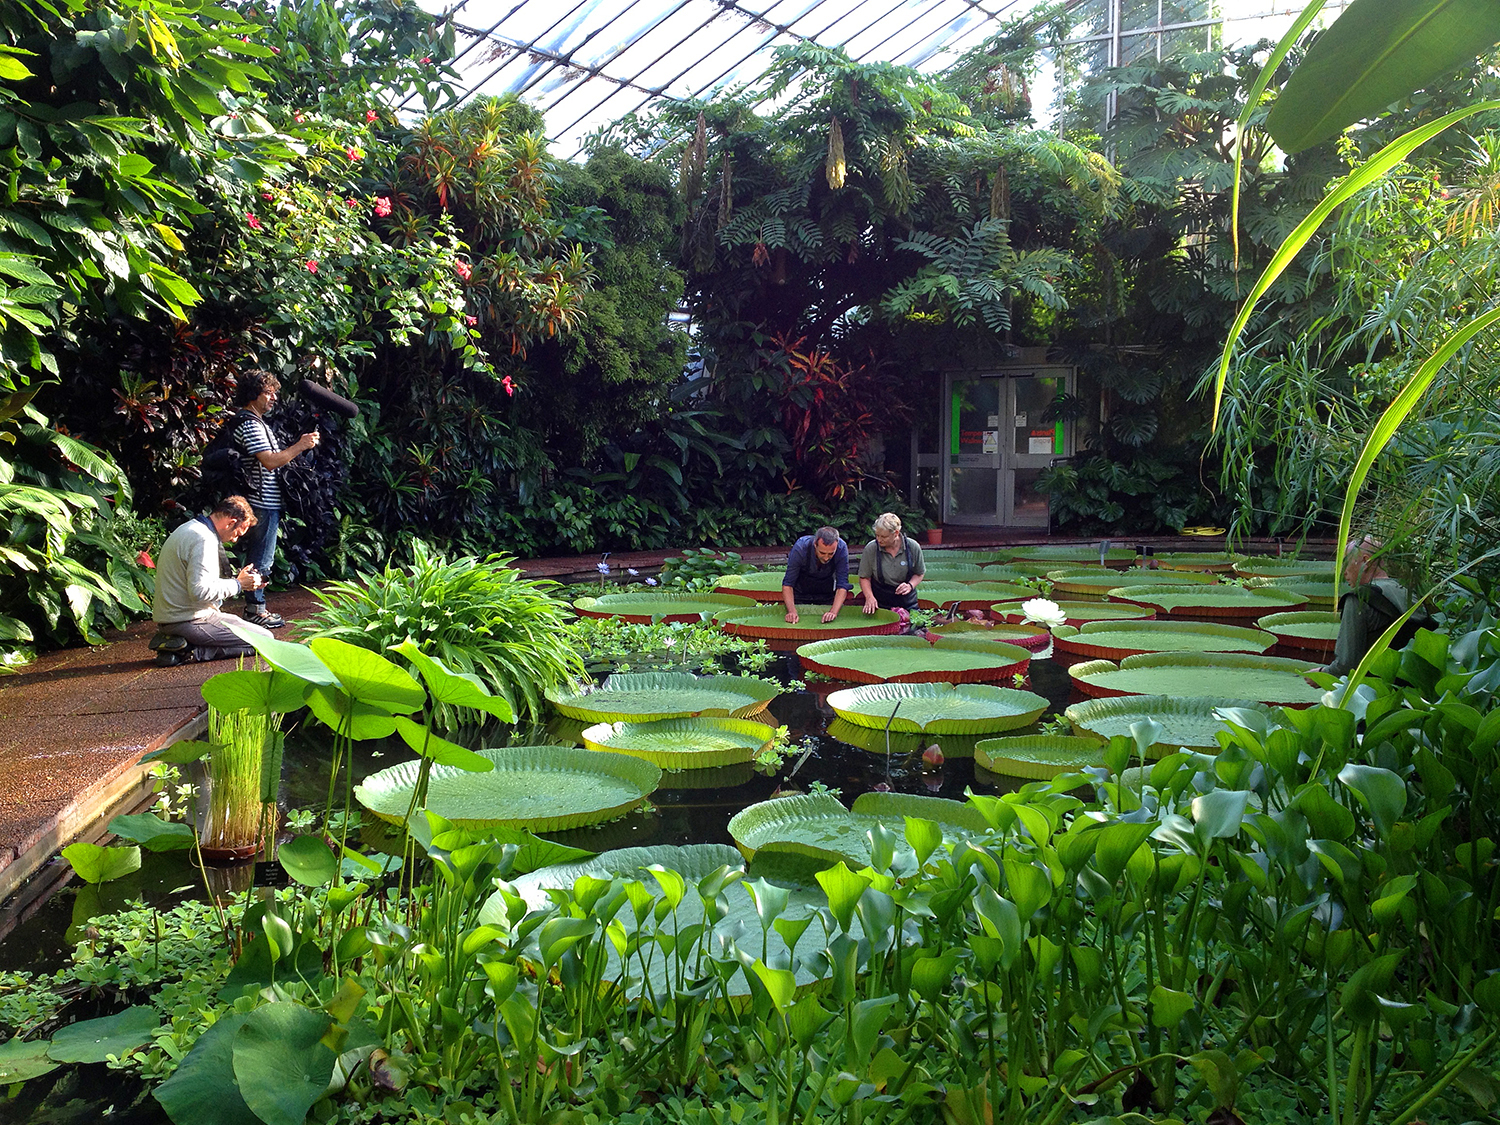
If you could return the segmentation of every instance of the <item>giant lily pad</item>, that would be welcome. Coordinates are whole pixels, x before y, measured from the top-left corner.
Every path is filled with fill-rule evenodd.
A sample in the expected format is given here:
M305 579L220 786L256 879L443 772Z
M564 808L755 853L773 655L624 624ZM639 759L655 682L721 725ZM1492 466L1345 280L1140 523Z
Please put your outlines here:
M715 593L684 593L657 591L609 593L595 598L582 598L573 604L579 616L595 618L615 617L628 622L649 624L654 621L673 622L695 622L722 610L727 606L744 606L744 598Z
M1008 563L985 566L985 581L1019 582L1029 582L1045 581L1048 573L1059 568L1055 562L1016 560Z
M978 734L1016 729L1031 724L1048 708L1047 698L1028 691L977 684L952 685L941 683L884 683L840 690L828 695L828 705L839 717L852 724L909 733L926 732L936 734Z
M1011 644L1038 653L1052 643L1050 630L1044 626L1000 624L982 621L957 620L933 625L927 632L941 637Z
M946 757L952 759L973 758L975 744L983 735L948 735L891 731L888 736L884 729L857 725L836 716L827 724L826 732L827 736L871 753L896 756L920 754L929 745L936 744Z
M1252 556L1235 565L1235 572L1243 576L1272 577L1311 576L1333 578L1332 560L1327 561L1293 557L1258 557Z
M1233 585L1185 587L1171 585L1153 586L1136 585L1110 589L1107 596L1113 599L1151 607L1173 618L1198 617L1240 617L1253 618L1306 605L1305 600L1299 595L1273 588L1251 589Z
M1154 753L1167 753L1183 748L1216 750L1219 746L1216 735L1226 724L1214 715L1218 708L1239 707L1267 711L1263 705L1239 699L1212 697L1172 697L1160 695L1134 695L1125 697L1091 700L1068 707L1063 715L1078 734L1088 733L1107 740L1118 735L1131 737L1131 725L1142 720L1153 720L1163 728L1151 748Z
M1336 603L1334 580L1331 574L1326 576L1314 575L1298 575L1283 577L1254 577L1247 579L1246 585L1252 588L1272 588L1303 596L1311 608L1332 610Z
M1232 571L1236 564L1244 561L1245 555L1221 552L1159 552L1152 557L1158 568L1176 571L1196 571L1210 573L1224 573Z
M1080 544L1076 545L1055 545L1019 546L1012 549L1014 561L1028 561L1081 564L1100 564L1100 544ZM1104 553L1104 562L1130 562L1136 558L1134 548L1110 547Z
M1149 607L1120 603L1085 601L1061 601L1056 603L1066 615L1065 625L1078 626L1086 622L1098 620L1146 620L1156 618L1155 610ZM1024 621L1025 613L1021 602L1009 602L990 606L990 616L996 621L1010 623L1020 623Z
M1258 622L1259 627L1273 634L1281 645L1317 655L1327 656L1333 654L1342 617L1337 612L1309 610L1268 615Z
M805 644L796 649L805 669L837 679L859 683L1002 682L1024 671L1031 656L1024 649L998 642L941 639L934 643L920 637L856 637Z
M548 688L546 695L562 715L591 722L649 721L703 715L742 718L761 712L782 689L775 682L742 676L719 676L701 677L686 673L655 672L651 673L613 673L601 687L590 689Z
M834 621L827 623L821 622L821 615L832 607L815 605L798 606L799 621L795 626L785 622L785 609L781 606L761 605L739 610L727 610L715 617L724 632L734 635L764 639L774 651L791 651L801 643L822 638L866 637L899 632L902 627L899 617L892 611L879 609L867 615L857 607L846 605Z
M1285 706L1307 706L1320 701L1323 691L1303 678L1308 661L1228 653L1158 653L1126 657L1118 664L1104 660L1085 662L1068 669L1077 689L1084 695L1100 698L1134 695L1197 696L1220 694Z
M1052 596L1066 595L1103 598L1111 589L1127 586L1177 585L1204 585L1217 583L1217 575L1186 571L1116 570L1095 567L1087 570L1077 569L1056 570L1049 572L1048 578L1052 583Z
M924 560L930 566L948 566L953 563L974 564L982 565L1007 562L1012 556L1011 552L1000 550L981 550L938 547L924 548Z
M920 608L931 609L941 608L970 601L980 604L986 604L977 600L969 585L960 581L926 579L917 586L918 604Z
M679 770L715 767L749 762L771 742L775 732L771 727L744 719L705 717L696 717L647 722L600 723L583 731L584 744L588 749L629 754L649 761L666 770Z
M1087 768L1102 766L1104 742L1096 738L1052 735L1023 735L982 740L976 744L974 755L976 765L1001 775L1043 780L1065 773L1076 772Z
M608 820L637 806L660 784L661 770L654 764L629 755L555 746L530 746L483 750L478 753L494 762L493 771L476 773L435 765L429 778L426 808L461 827L506 826L541 832L577 827ZM369 776L353 790L360 803L381 818L398 824L405 816L418 779L419 761L413 760L396 765Z
M980 812L971 805L940 798L888 793L865 793L856 799L852 809L846 809L836 798L822 793L775 798L746 808L730 820L728 828L739 849L750 859L759 851L796 853L833 864L843 859L857 870L871 863L869 832L878 824L886 825L904 844L904 821L907 816L935 821L952 839L985 835L990 828Z
M1093 621L1078 627L1063 625L1052 630L1056 649L1073 655L1116 660L1133 655L1151 652L1240 652L1263 653L1277 641L1273 635L1261 630L1206 622L1184 621Z
M983 581L992 578L985 567L977 563L964 563L956 562L950 563L932 562L924 558L925 573L924 582L938 582L963 583Z
M760 602L781 602L782 598L784 570L724 575L715 583L714 594L736 596Z

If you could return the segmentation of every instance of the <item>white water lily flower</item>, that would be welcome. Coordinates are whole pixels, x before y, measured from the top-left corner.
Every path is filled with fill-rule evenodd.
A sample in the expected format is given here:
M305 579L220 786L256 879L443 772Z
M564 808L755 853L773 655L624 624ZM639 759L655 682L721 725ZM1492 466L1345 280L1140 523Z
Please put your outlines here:
M1057 603L1045 598L1033 598L1024 602L1021 606L1025 623L1035 623L1053 627L1066 624L1067 616Z

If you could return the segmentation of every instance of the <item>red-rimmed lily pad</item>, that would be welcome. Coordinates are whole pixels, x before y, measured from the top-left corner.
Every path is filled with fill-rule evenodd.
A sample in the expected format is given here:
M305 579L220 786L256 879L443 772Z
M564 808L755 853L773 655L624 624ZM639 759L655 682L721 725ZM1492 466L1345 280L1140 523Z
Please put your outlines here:
M478 751L495 764L492 771L477 773L439 765L431 769L425 807L461 827L499 826L531 829L535 832L554 831L600 823L637 807L660 783L661 769L652 763L630 755L559 746L530 746ZM372 774L353 789L357 800L378 817L399 824L406 815L418 780L419 761L412 759Z
M1111 589L1127 586L1180 585L1200 585L1217 584L1217 575L1187 571L1168 571L1131 569L1117 570L1096 568L1056 570L1048 573L1054 599L1062 595L1078 598L1104 598Z
M1243 561L1246 555L1221 552L1159 552L1150 558L1158 568L1176 571L1195 571L1209 573L1224 573L1231 572L1236 564Z
M873 614L865 614L860 608L846 605L835 620L824 624L820 618L832 606L816 605L798 606L799 621L795 626L786 622L784 608L779 605L761 605L740 609L728 609L715 617L722 630L733 635L762 639L775 651L791 651L799 645L813 640L868 637L899 632L903 626L899 618L893 611L877 609Z
M1160 695L1134 695L1123 697L1091 700L1068 707L1063 715L1078 735L1092 735L1106 740L1116 736L1132 737L1130 728L1133 723L1149 719L1162 727L1150 749L1155 754L1169 753L1181 749L1217 750L1219 746L1216 735L1226 724L1214 714L1219 708L1236 707L1267 711L1263 705L1246 700L1215 697L1172 697Z
M1100 544L1081 544L1077 545L1055 545L1019 546L1011 548L1014 561L1051 562L1059 564L1070 563L1076 565L1098 565L1101 560ZM1128 563L1137 558L1134 549L1111 547L1103 552L1104 563Z
M1026 650L999 642L940 639L935 644L921 637L894 636L890 637L858 637L808 643L796 649L805 669L836 679L858 683L904 682L909 683L961 683L1006 682L1025 671L1031 655Z
M1054 645L1058 650L1072 655L1113 660L1148 652L1238 652L1263 653L1276 642L1275 636L1262 630L1198 621L1093 621L1078 627L1064 625L1053 629Z
M1333 564L1331 560L1319 560L1289 556L1283 557L1262 557L1252 556L1235 565L1235 572L1241 576L1272 577L1311 576L1333 578Z
M859 726L904 733L979 734L1017 729L1034 723L1047 708L1047 698L1028 691L979 684L886 683L843 689L827 696L830 708L844 721Z
M1271 588L1302 595L1311 609L1333 610L1336 602L1334 578L1330 574L1326 576L1312 575L1301 575L1282 577L1251 577L1246 580L1246 586L1253 588Z
M1012 556L1011 551L995 549L991 550L938 547L924 548L924 559L928 566L946 566L952 563L960 563L986 565L1007 562Z
M1043 780L1062 774L1104 765L1103 755L1104 741L1097 738L1055 735L1021 735L983 740L976 744L974 754L975 764L994 773L1012 777Z
M900 756L918 756L930 745L936 744L947 759L965 759L973 757L976 742L987 735L948 735L928 733L897 732L856 725L836 715L828 724L826 731L827 736L873 754Z
M1334 650L1342 617L1337 612L1307 610L1269 615L1258 621L1259 627L1273 634L1282 646L1325 658L1331 656Z
M746 808L730 820L728 829L737 846L748 859L761 851L799 854L833 864L843 860L857 870L871 863L870 832L878 823L888 827L905 848L904 827L906 816L937 822L945 837L960 838L988 835L989 825L975 806L941 798L889 793L865 793L856 799L851 810L846 808L834 797L821 793L774 798Z
M582 735L586 748L636 756L667 770L701 769L747 763L769 745L775 733L773 728L754 721L729 718L698 717L646 722L601 723L586 729Z
M784 570L724 575L717 580L713 592L718 595L736 596L766 603L780 602L782 597Z
M1196 697L1223 694L1275 705L1301 707L1319 702L1324 692L1304 678L1308 661L1230 653L1157 653L1126 657L1118 664L1104 659L1076 664L1067 670L1077 689L1084 695L1101 698L1135 695L1156 695Z
M1270 613L1290 611L1307 604L1300 595L1273 588L1253 589L1232 585L1185 587L1174 585L1148 586L1127 586L1111 589L1107 596L1112 600L1148 606L1171 618L1257 618Z
M663 592L659 591L631 591L579 599L574 602L574 609L580 616L594 618L614 617L627 622L648 624L654 621L671 622L696 622L728 607L743 606L744 599L721 594Z
M1045 649L1052 641L1050 630L1044 626L1029 624L1011 624L966 620L957 620L932 626L927 632L942 637L1012 644L1035 653Z
M1091 621L1102 620L1150 620L1157 616L1153 608L1116 602L1092 601L1060 601L1055 603L1066 615L1065 624L1075 626ZM990 606L990 617L998 622L1017 624L1024 623L1025 614L1022 601L1013 601Z

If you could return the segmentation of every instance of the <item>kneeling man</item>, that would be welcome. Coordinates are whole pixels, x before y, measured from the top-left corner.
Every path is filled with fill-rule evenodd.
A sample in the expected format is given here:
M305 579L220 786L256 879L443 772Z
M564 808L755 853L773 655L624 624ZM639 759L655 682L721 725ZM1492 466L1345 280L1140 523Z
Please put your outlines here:
M151 643L159 666L171 666L190 661L209 661L253 654L254 649L228 626L219 608L224 599L259 588L266 581L253 566L246 565L232 578L219 577L228 567L224 545L234 542L257 522L247 499L236 495L222 499L209 515L197 517L174 530L164 543L155 573L153 617L159 631ZM269 630L238 621L239 628L271 636Z
M822 615L822 621L828 623L835 619L851 591L848 573L848 550L835 527L823 526L812 535L800 537L791 549L783 580L782 599L786 609L785 620L792 625L800 621L795 603L831 604L832 608Z

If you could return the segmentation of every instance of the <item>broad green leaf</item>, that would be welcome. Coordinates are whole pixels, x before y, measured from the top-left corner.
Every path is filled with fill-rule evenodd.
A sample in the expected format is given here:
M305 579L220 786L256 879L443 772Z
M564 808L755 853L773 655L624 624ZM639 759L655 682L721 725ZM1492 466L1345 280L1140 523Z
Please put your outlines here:
M1006 858L1003 863L1008 893L1015 904L1023 922L1030 921L1036 912L1051 901L1053 888L1050 879L1044 871L1032 864Z
M16 1036L0 1046L0 1083L9 1085L40 1077L56 1069L60 1064L50 1058L47 1053L51 1044L50 1039L23 1041Z
M951 980L960 955L957 950L951 949L939 956L923 956L913 964L911 972L911 988L929 1003L935 1003L946 990ZM886 1000L895 1000L893 996Z
M255 713L285 713L302 708L309 686L307 682L279 670L260 671L239 669L214 675L203 683L201 690L204 700L221 712L247 711Z
M396 731L413 751L429 758L435 763L471 772L487 772L494 769L493 761L474 752L431 733L428 729L403 716L398 716L395 720Z
M515 716L510 703L502 697L494 696L478 677L468 673L455 673L439 660L422 652L412 639L408 639L390 648L404 657L416 667L435 702L478 709L492 715L503 722L514 722Z
M247 643L271 666L315 685L332 686L340 682L310 648L304 645L283 641L237 626L238 619L232 616L225 616L225 623Z
M1356 1020L1370 1020L1380 1013L1377 995L1388 992L1397 965L1404 954L1403 949L1376 957L1356 970L1344 986L1340 995L1340 1001L1345 1011Z
M796 979L793 973L787 970L771 968L756 958L751 969L765 987L777 1011L784 1013L790 1006L795 995Z
M60 1063L103 1063L108 1055L120 1056L151 1041L153 1032L161 1025L161 1018L154 1008L147 1006L134 1006L111 1016L77 1022L59 1029L54 1035L47 1056Z
M935 822L922 818L908 816L904 818L906 839L913 849L920 864L924 865L929 857L942 843L942 830Z
M1216 789L1194 798L1191 804L1191 810L1197 834L1201 839L1232 838L1238 835L1243 821L1250 793L1243 790Z
M1355 0L1315 42L1286 84L1267 118L1267 128L1283 150L1293 154L1331 137L1356 121L1377 116L1382 110L1436 78L1471 65L1500 40L1500 9L1490 0Z
M304 1125L309 1109L327 1092L336 1056L321 1040L331 1023L329 1015L292 1002L276 1002L255 1009L237 1031L232 1045L233 1072L246 1105L266 1125Z
M193 847L195 837L192 829L188 824L166 822L152 812L143 814L117 816L110 821L107 829L116 836L129 840L153 852L184 850Z
M1338 778L1355 796L1370 814L1382 839L1387 837L1392 827L1405 810L1407 795L1405 784L1396 773L1383 768L1349 762L1340 772Z
M333 881L339 870L339 859L321 836L304 835L292 838L279 846L277 856L282 867L298 882L310 887L324 886Z
M1167 988L1159 983L1150 992L1151 1018L1154 1027L1173 1027L1194 1008L1195 1000L1191 994Z
M352 700L348 694L336 687L319 685L312 688L307 697L307 705L312 714L331 729L356 741L373 740L391 735L396 729L395 717L379 705Z
M347 692L358 701L378 704L393 712L408 712L420 709L426 701L426 693L408 672L377 653L331 637L316 637L310 643L311 650L334 674Z
M974 907L986 934L1002 942L1002 951L998 962L1003 970L1008 970L1023 948L1024 940L1023 924L1014 903L1000 896L986 883L979 887L974 896Z
M862 894L871 884L869 879L854 872L841 860L831 868L816 873L816 878L829 898L829 907L841 929L846 933L850 930L855 908Z
M141 865L140 847L108 847L82 842L77 842L63 849L61 853L81 879L92 884L112 881L139 870Z
M1115 822L1099 829L1092 833L1096 841L1094 852L1097 868L1109 885L1113 886L1119 879L1130 859L1152 834L1155 825L1148 823Z
M1309 839L1306 845L1309 851L1314 854L1343 889L1357 884L1361 873L1361 864L1357 855L1344 845L1336 841L1324 839Z
M1458 122L1476 114L1500 108L1500 101L1484 101L1452 112L1412 130L1388 144L1341 180L1297 226L1283 242L1250 292L1226 339L1215 383L1212 429L1217 429L1221 401L1235 346L1254 312L1259 300L1296 257L1322 224L1338 206L1380 178L1410 155L1416 148Z

